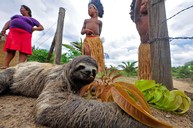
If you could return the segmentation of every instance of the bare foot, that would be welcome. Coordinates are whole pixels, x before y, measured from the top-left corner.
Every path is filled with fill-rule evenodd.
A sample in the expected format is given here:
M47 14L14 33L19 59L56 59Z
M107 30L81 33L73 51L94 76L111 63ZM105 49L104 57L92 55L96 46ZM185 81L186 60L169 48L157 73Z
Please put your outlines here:
M0 69L5 69L9 67L4 66L2 67L0 67Z

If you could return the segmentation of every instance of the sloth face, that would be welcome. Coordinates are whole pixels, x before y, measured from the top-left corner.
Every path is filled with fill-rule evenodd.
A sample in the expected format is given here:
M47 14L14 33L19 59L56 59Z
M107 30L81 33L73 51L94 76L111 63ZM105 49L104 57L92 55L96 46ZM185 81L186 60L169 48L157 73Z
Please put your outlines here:
M91 83L94 80L97 73L98 67L95 60L90 57L86 57L82 59L81 60L80 62L76 64L75 68L73 68L74 70L70 73L72 73L70 77L74 84L75 83L76 83L76 87L72 87L72 88L74 91L78 91L84 86Z
M73 80L76 82L80 81L80 82L84 84L88 84L92 82L94 79L97 73L97 67L89 63L78 63L80 64L76 65L76 67L72 75Z

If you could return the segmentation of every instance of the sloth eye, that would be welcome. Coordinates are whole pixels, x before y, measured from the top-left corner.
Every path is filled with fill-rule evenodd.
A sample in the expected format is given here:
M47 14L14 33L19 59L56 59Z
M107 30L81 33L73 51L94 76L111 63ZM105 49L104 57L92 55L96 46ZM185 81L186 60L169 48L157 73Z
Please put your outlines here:
M85 68L85 66L81 65L79 66L78 66L77 70L80 70Z
M93 68L92 72L95 76L97 72L95 69L94 70Z

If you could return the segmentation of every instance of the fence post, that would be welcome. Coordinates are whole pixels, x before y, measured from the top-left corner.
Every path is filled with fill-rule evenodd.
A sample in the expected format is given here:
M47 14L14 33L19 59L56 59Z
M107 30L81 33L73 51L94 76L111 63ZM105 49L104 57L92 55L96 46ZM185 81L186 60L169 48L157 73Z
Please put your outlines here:
M58 20L56 33L54 38L55 40L55 53L54 60L54 64L60 64L61 55L62 49L62 43L63 29L64 21L65 13L65 9L61 7L59 9L59 15Z
M152 79L156 81L156 83L161 83L166 86L169 90L172 90L173 88L173 83L171 71L171 65L170 46L168 36L167 22L161 22L166 20L165 4L164 0L148 0L148 6L149 26L149 34L150 44L151 57L152 75Z
M50 61L52 56L53 50L54 52L55 42L55 34L54 37L49 51L48 54L46 61L48 64Z

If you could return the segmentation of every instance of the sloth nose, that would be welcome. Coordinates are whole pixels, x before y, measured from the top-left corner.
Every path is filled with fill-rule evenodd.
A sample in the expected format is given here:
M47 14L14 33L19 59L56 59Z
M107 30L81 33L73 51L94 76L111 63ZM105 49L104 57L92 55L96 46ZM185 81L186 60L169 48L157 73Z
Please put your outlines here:
M91 70L87 70L85 71L86 75L90 75L91 74Z
M95 78L97 71L97 70L93 68L86 68L85 70L85 74L89 76L90 75L94 76Z

